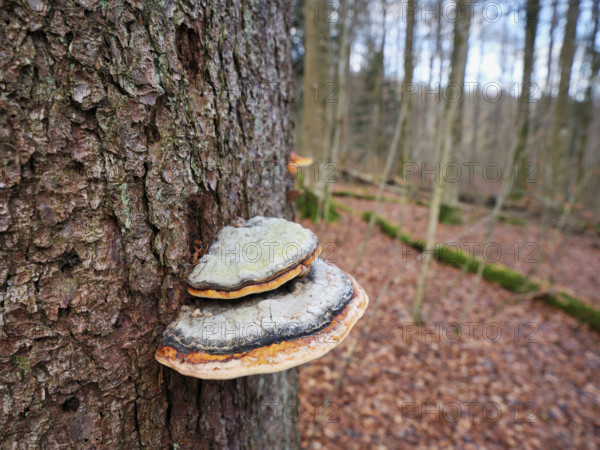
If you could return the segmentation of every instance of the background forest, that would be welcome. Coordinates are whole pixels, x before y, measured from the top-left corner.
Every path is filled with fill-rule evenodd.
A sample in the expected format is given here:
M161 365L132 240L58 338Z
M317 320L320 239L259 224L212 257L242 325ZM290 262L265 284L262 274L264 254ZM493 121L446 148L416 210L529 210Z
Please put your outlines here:
M295 151L316 161L303 169L296 185L304 189L297 202L305 223L331 239L328 255L365 282L374 304L360 334L345 346L345 365L328 356L301 369L301 399L308 405L321 405L320 413L303 422L303 443L314 448L423 445L448 446L511 445L563 447L597 445L600 396L596 371L599 365L600 297L596 292L600 268L599 131L598 74L600 67L599 2L580 0L503 2L391 1L342 0L338 2L301 2L291 8L294 70L294 83L277 92L294 103L296 112Z
M311 2L291 8L295 85L282 91L297 106L296 148L322 162L335 161L343 169L382 174L399 116L403 115L400 138L396 144L397 159L390 171L390 181L431 181L434 177L426 173L434 164L446 121L448 104L455 104L449 159L460 167L449 167L447 179L459 181L450 185L449 204L455 203L459 192L473 199L486 200L485 193L498 193L502 175L506 166L518 182L511 188L512 198L529 192L539 202L554 200L562 203L576 190L581 190L579 210L586 218L598 206L593 193L597 185L598 153L598 112L594 104L598 68L598 1L464 2L366 2L346 0L339 2Z

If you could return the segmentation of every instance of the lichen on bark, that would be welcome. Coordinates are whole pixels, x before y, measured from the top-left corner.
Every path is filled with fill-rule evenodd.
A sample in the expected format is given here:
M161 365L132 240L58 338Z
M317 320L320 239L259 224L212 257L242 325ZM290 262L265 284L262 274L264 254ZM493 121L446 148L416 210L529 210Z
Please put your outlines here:
M282 97L270 95L270 88L292 80L284 5L249 2L32 0L2 2L0 9L0 226L0 438L1 447L154 448L176 446L182 448L272 446L297 446L297 423L272 418L267 408L295 402L297 373L293 371L270 376L211 383L188 379L157 365L153 356L160 334L182 304L191 301L182 282L189 271L194 239L209 241L219 228L239 216L267 215L291 218L292 212L284 197L291 184L283 171L291 146L291 110Z

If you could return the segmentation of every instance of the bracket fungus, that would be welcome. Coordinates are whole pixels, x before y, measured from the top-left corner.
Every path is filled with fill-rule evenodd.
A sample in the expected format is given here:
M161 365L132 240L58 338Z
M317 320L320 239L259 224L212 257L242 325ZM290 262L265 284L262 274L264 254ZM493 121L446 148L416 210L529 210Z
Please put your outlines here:
M307 276L293 280L277 290L249 296L236 302L224 302L216 300L204 300L201 315L194 306L183 306L177 319L167 327L155 356L159 362L172 368L184 375L204 379L230 379L243 376L281 371L321 357L341 342L365 311L368 303L367 295L354 279L335 266L321 260L315 260Z
M310 166L314 161L310 158L301 156L296 153L292 151L290 154L289 160L287 164L287 170L290 175L296 175L299 167L305 167Z
M310 265L320 253L321 249L316 234L296 223L277 218L269 218L258 216L236 226L227 226L220 230L207 252L199 261L188 278L189 287L188 292L194 296L218 299L235 299L251 294L273 290L295 277L304 275L308 272Z
M167 326L155 355L157 361L185 375L203 379L230 379L243 376L281 371L321 357L341 342L360 318L368 305L368 296L352 277L333 265L318 259L320 245L314 233L298 224L281 219L259 216L232 227L225 227L218 233L207 254L203 256L188 278L189 292L195 296L207 298L182 307L176 320Z

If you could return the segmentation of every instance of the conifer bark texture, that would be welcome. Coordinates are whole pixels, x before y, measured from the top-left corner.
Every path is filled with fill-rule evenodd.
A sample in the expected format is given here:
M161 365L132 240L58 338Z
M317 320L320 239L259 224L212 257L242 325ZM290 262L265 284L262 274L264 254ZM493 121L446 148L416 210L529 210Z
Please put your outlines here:
M296 401L297 371L222 382L206 382L184 377L158 364L153 356L164 327L174 318L181 304L192 302L183 282L190 269L195 239L208 244L218 229L237 217L264 215L292 218L293 211L284 198L292 182L285 177L285 165L292 143L292 111L276 88L292 80L284 2L223 1L26 0L22 2L0 1L0 420L0 447L5 448L210 448L289 448L298 444L297 422L283 419L276 411Z

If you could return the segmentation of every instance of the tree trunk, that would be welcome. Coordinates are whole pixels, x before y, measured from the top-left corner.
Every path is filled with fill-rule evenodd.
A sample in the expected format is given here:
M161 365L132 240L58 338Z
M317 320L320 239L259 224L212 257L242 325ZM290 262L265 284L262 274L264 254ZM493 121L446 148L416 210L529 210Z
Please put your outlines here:
M334 104L335 116L333 122L333 133L329 158L326 162L334 165L328 167L334 167L337 173L338 167L340 150L342 146L342 133L344 125L344 118L347 112L347 81L350 46L349 42L350 26L348 0L340 0L338 12L338 28L340 37L338 47L336 77L338 90L338 103ZM328 180L324 184L323 213L322 219L327 223L329 219L329 214L331 202L332 185L337 179L335 180Z
M401 109L400 114L402 117L401 132L399 140L398 158L399 162L399 170L394 171L405 177L406 173L405 169L406 165L412 161L414 152L412 148L413 138L413 122L414 108L412 96L413 89L414 63L414 53L415 17L417 13L416 4L415 0L408 0L406 6L407 16L404 49L404 78L402 92L410 92L411 94L405 96L401 100ZM401 197L401 206L397 223L398 230L401 230L403 225L404 212L411 184L405 182Z
M304 4L304 46L305 50L301 123L301 132L299 138L302 155L323 161L323 151L327 138L328 129L325 125L326 109L335 98L335 86L330 78L331 74L328 60L330 39L330 21L329 12L324 2L306 0Z
M379 158L383 157L384 148L383 129L382 119L383 113L385 72L384 69L385 45L386 39L386 21L387 9L386 0L381 0L382 16L382 34L379 48L377 50L374 58L375 80L375 84L373 92L373 101L374 103L372 115L370 144L371 152L377 157L377 163L379 162Z
M569 6L559 61L560 71L559 87L553 111L552 130L550 146L550 159L552 183L554 188L554 193L559 200L566 197L564 190L566 185L567 175L561 164L567 150L567 145L571 140L571 132L568 126L569 120L569 90L571 82L572 67L576 48L575 41L577 24L579 13L579 0L569 0Z
M433 25L430 26L430 34L435 34L435 43L434 50L430 52L428 74L427 89L440 88L443 69L442 27L443 23L441 16L441 0L437 0L432 4L436 11L440 12L433 15ZM423 104L424 130L438 129L441 113L440 102L424 99ZM427 155L427 150L435 149L438 133L434 133L426 132L419 158L421 162L425 161L429 158L435 160L436 154ZM437 59L440 63L437 86L434 81L434 63ZM428 106L432 104L431 108Z
M480 89L475 89L473 99L473 108L472 129L470 145L471 146L470 153L470 161L475 162L478 154L479 154L479 137L481 133L480 124L483 122L480 117L481 113L481 109L482 97ZM479 61L482 62L485 54L485 46L483 41L484 29L482 26L478 40L480 46ZM483 72L484 66L480 62L478 70L477 79L481 80L483 76Z
M530 104L533 100L531 97L531 78L533 70L534 54L536 36L540 5L538 0L528 0L526 7L525 40L523 63L523 69L520 95L516 123L521 124L521 128L516 130L518 137L517 145L513 163L517 165L518 171L518 177L515 184L515 188L522 189L527 175L526 171L527 165L527 151L526 147L529 130L529 114Z
M550 97L552 96L553 84L553 60L552 55L555 42L554 41L554 35L556 28L558 25L559 16L558 14L559 0L552 0L552 15L550 23L549 35L548 54L546 75L545 86L546 94Z
M448 157L445 162L458 164L457 159L459 155L462 138L462 123L464 94L464 86L468 48L468 43L471 20L471 3L463 1L459 1L455 4L459 14L454 23L453 41L453 49L451 59L451 66L448 87L448 97L456 96L456 89L460 90L460 97L453 102L457 103L455 113L452 118L451 128L452 132L451 141L452 152L448 152ZM447 166L440 161L442 176L446 173L448 182L442 181L443 187L441 193L442 197L441 203L453 209L458 207L459 189L459 183L454 170L446 172ZM450 120L447 115L445 120ZM446 107L446 112L450 108Z
M406 27L404 47L404 75L402 92L409 92L402 96L402 102L406 102L406 113L402 129L398 156L398 164L401 175L404 175L404 164L412 161L412 146L413 100L412 89L414 88L413 84L414 72L414 41L415 17L417 14L417 9L415 0L406 0Z
M577 119L579 130L574 148L575 152L576 180L581 180L586 172L585 155L589 137L591 133L590 126L592 122L594 97L594 90L600 70L600 53L595 50L595 42L600 29L600 3L593 4L592 14L593 28L588 38L586 49L586 57L589 65L588 84L583 102L577 112Z
M183 303L196 302L186 292L184 280L190 268L194 241L210 242L217 230L238 216L270 215L291 218L294 211L284 201L292 182L285 177L285 164L291 145L291 111L278 89L292 78L283 2L266 6L250 2L116 2L30 0L26 3L4 2L1 8L0 107L2 162L0 169L0 437L1 448L282 448L298 446L298 423L289 412L297 406L297 370L215 383L185 377L159 365L153 358L162 332Z

